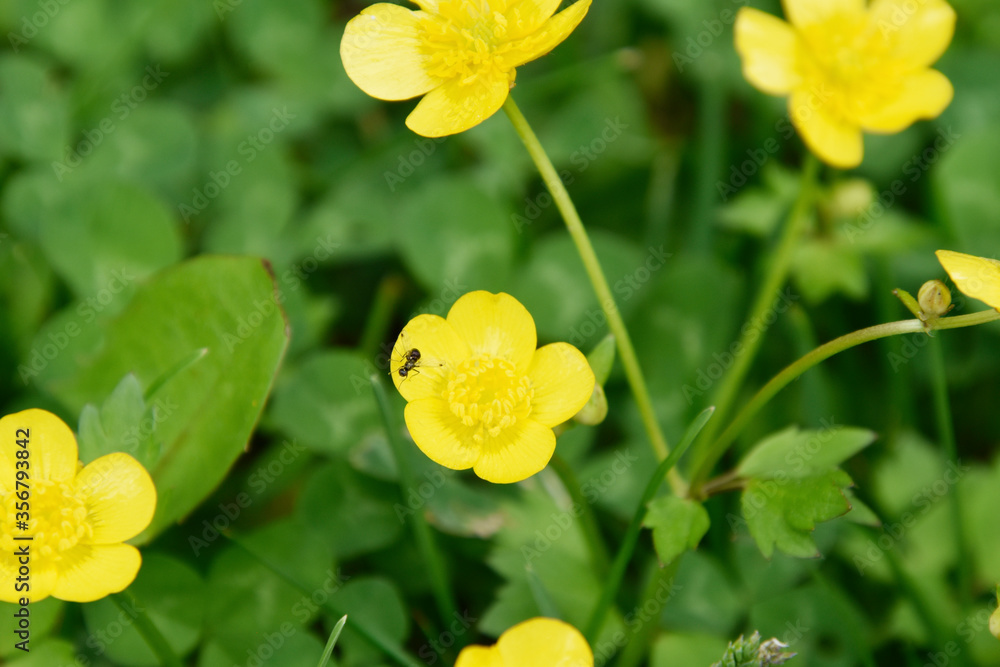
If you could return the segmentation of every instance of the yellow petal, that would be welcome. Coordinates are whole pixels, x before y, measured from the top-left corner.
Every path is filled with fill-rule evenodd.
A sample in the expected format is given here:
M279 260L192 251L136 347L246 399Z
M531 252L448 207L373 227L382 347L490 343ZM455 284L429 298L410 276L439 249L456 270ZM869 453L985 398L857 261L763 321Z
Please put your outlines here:
M537 339L534 321L527 309L513 297L505 293L492 294L486 291L476 291L465 294L457 300L450 310L447 317L448 322L468 345L472 357L484 354L511 362L522 372L526 371L535 352Z
M502 106L509 93L511 79L505 74L493 72L481 74L466 82L458 78L449 81L429 92L419 103L406 119L407 126L415 133L428 137L439 137L459 133L477 125L491 116Z
M141 565L141 555L135 547L125 544L87 546L81 545L67 552L63 552L59 577L52 593L55 598L75 602L87 602L94 601L123 590L133 582Z
M798 48L798 37L789 24L767 13L751 8L741 8L738 13L734 28L736 49L741 57L744 76L754 86L767 93L777 95L787 95L801 79L797 70Z
M41 409L30 409L2 417L0 421L0 494L13 490L15 463L18 450L22 449L16 442L27 439L31 478L70 482L77 472L78 454L77 442L71 429L58 417L52 413Z
M505 667L498 651L494 647L474 646L465 647L459 654L455 667Z
M966 295L984 302L993 308L1000 309L1000 261L969 255L948 250L938 250L936 254L941 264L959 290Z
M896 96L879 109L860 115L858 121L865 130L876 132L894 133L903 130L917 120L933 118L939 115L951 102L954 92L951 82L939 70L925 69L913 73L906 76Z
M19 564L13 554L6 552L0 555L0 602L18 603L21 598L27 598L30 603L38 602L50 596L58 577L56 570L50 566L44 566L35 560L29 563L30 571L27 591L18 591L14 587L26 583L17 581Z
M507 38L512 40L524 37L542 28L553 15L561 4L561 0L510 0L504 14L507 21Z
M411 436L415 443L426 456L440 465L457 470L468 469L474 465L480 454L480 449L473 444L470 429L464 426L450 410L447 404L439 398L424 398L408 402L404 411L404 419Z
M783 0L784 11L786 16L792 24L799 28L822 23L828 20L833 16L860 16L866 14L866 0Z
M474 466L474 472L481 478L494 483L512 483L524 480L545 468L555 451L556 439L551 428L529 419L520 421L516 425L503 429L499 435L488 440L482 449L479 457Z
M429 58L422 46L421 14L393 4L379 3L365 9L347 24L341 43L341 57L347 74L356 85L369 95L384 100L404 100L424 94L440 85L442 81L428 74L425 67Z
M950 5L942 0L874 0L871 7L870 20L876 29L892 46L893 56L914 68L930 66L943 54L952 40L956 19L955 12Z
M578 1L550 19L538 30L522 38L510 42L510 51L504 58L504 67L512 68L536 59L548 53L568 37L584 18L591 4L591 0L578 0Z
M149 474L141 464L128 454L112 453L99 458L87 465L76 477L75 488L88 510L88 521L95 530L91 542L95 544L112 544L127 540L139 534L148 526L154 515L157 497L155 486Z
M557 665L561 667L593 667L594 659L590 648L582 634L574 627L562 621L549 618L534 618L514 626L502 634L497 644L505 667L548 667Z
M822 160L833 166L841 168L852 168L860 164L863 156L863 142L860 128L840 118L833 116L821 97L806 89L794 91L789 100L789 110L792 121L810 150Z
M412 319L401 332L394 345L390 361L391 377L400 394L408 401L435 396L439 397L450 369L470 356L469 347L448 322L440 316L423 314ZM408 356L414 349L420 354L419 358L404 377L398 371L407 364Z
M596 382L593 372L586 358L578 349L567 343L555 343L544 346L536 351L528 372L533 388L531 419L549 427L555 426L573 417L590 399Z

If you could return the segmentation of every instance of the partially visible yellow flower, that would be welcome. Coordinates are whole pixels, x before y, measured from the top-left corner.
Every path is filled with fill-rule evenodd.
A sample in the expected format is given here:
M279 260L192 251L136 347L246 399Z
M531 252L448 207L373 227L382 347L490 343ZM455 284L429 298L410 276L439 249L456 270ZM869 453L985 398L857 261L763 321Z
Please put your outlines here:
M549 618L534 618L511 627L501 635L497 643L491 647L471 646L463 648L454 667L593 667L594 661L592 651L581 633L572 626L562 621Z
M69 427L56 416L44 410L31 409L0 418L0 507L0 600L13 603L24 597L33 603L50 596L67 601L89 602L123 590L135 579L142 561L138 549L122 542L137 535L151 523L156 503L156 491L148 472L132 457L123 453L107 454L84 467L78 461L77 441ZM22 557L14 554L28 547L28 581L18 580ZM18 472L27 473L27 491L17 484ZM18 523L27 518L27 526ZM21 541L14 537L32 537Z
M938 250L936 254L941 264L956 286L963 294L982 301L995 309L1000 310L1000 261L965 254L947 250Z
M504 103L516 77L515 68L550 52L574 30L586 13L592 0L581 0L553 17L562 0L413 0L421 9L416 12L394 4L381 3L370 6L348 23L341 44L341 57L348 76L366 93L382 100L403 100L425 95L405 122L412 131L431 138L463 132L493 115Z
M917 120L936 117L948 106L953 96L952 84L942 73L929 67L943 54L952 39L956 17L952 8L943 0L873 0L868 7L866 0L783 0L788 23L751 7L739 10L735 26L735 43L743 64L744 75L756 88L773 95L789 96L790 118L812 152L833 166L848 168L860 165L863 155L862 131L891 134L903 130Z
M538 348L534 320L521 303L508 294L477 291L463 295L453 304L446 319L435 315L418 315L405 326L393 348L392 377L397 389L408 402L403 416L414 442L432 460L454 470L473 468L478 477L497 483L519 482L544 469L553 455L556 442L553 427L573 417L590 399L596 380L584 354L568 343L554 343Z

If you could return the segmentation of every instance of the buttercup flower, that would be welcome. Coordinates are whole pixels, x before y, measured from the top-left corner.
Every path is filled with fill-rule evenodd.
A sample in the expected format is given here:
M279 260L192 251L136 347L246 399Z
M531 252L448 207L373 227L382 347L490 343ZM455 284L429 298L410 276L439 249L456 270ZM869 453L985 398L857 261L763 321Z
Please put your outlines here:
M930 67L946 49L952 38L956 18L953 10L944 0L873 0L868 8L865 0L782 0L790 24L758 10L742 7L735 23L735 43L742 60L744 76L757 88L772 95L789 96L789 109L792 122L812 152L831 165L847 169L861 164L863 153L862 131L895 134L919 119L934 118L946 108L954 95L952 85L944 75Z
M576 28L589 8L591 0L581 0L553 17L561 0L413 0L421 8L418 12L385 2L370 6L348 23L341 44L341 57L348 76L366 93L382 100L403 100L425 95L405 122L416 133L433 138L465 131L493 115L504 103L516 77L515 68L550 52Z
M1000 310L1000 261L965 254L947 250L938 250L935 255L956 286L963 294L982 301L995 309Z
M0 504L4 509L0 521L0 600L13 603L23 597L34 603L50 596L69 601L89 602L123 590L135 579L142 560L137 548L122 543L143 531L153 519L157 493L148 472L132 457L123 453L106 454L84 467L78 461L77 441L69 427L56 416L44 410L32 409L0 418ZM18 579L20 570L25 564L17 554L27 547L27 582ZM32 540L18 540L14 538L31 536ZM19 471L22 475L21 487L17 483Z
M513 626L503 633L496 644L490 647L471 646L463 648L454 667L593 667L594 661L592 651L581 633L572 626L562 621L549 618L535 618Z
M552 428L574 416L588 401L596 384L594 375L583 353L567 343L554 343L538 348L534 321L524 306L508 294L479 291L466 294L456 301L445 319L435 315L418 315L405 326L393 348L392 379L406 401L405 422L415 443L431 460L457 471L472 467L479 477L495 483L519 482L544 469L554 452L556 441Z

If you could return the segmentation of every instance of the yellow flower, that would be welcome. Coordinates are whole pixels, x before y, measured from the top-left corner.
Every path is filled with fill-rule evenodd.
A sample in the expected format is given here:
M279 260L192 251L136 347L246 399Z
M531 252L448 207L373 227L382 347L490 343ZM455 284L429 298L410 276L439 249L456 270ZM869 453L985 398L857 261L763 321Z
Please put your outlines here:
M348 76L366 93L382 100L403 100L425 95L405 122L412 131L428 137L438 137L465 131L493 115L503 104L515 79L515 68L550 52L574 30L586 13L592 0L581 0L553 17L562 0L413 0L421 8L417 12L393 4L381 3L370 6L348 23L341 44L341 57Z
M589 401L596 379L583 353L567 343L553 343L537 349L535 322L524 306L508 294L479 291L466 294L456 301L445 319L435 315L419 315L407 323L393 347L392 379L406 401L405 422L415 443L431 460L457 471L472 467L479 477L495 483L519 482L544 469L554 452L556 439L552 427L571 418Z
M115 452L99 458L84 467L78 461L77 441L68 426L52 413L38 409L31 409L0 418L0 504L3 508L0 526L0 601L16 602L23 597L34 603L50 596L69 601L89 602L123 590L135 579L142 560L137 548L122 543L143 531L153 519L157 493L148 472L130 455ZM27 583L23 579L24 556L14 555L27 548ZM30 536L31 540L15 539Z
M562 621L549 618L534 618L514 626L503 633L496 644L490 647L471 646L463 648L454 667L593 667L594 659L590 648L581 633L572 626Z
M952 85L944 75L930 68L951 42L956 18L953 9L943 0L873 0L869 8L864 0L784 0L785 13L791 24L753 8L740 9L734 29L736 48L742 58L744 76L757 88L772 95L789 96L790 118L811 151L829 164L846 169L861 164L863 152L862 131L895 134L919 119L937 117L949 104L953 95Z
M1000 310L1000 261L965 254L947 250L938 250L936 254L941 264L956 286L963 294L982 301L995 309Z

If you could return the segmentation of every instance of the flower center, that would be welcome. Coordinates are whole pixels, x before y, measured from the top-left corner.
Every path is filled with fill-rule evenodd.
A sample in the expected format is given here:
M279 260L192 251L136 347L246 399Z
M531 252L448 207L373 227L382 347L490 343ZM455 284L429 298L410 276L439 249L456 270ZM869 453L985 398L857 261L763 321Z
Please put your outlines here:
M28 502L30 518L27 522L27 530L24 530L16 513L23 510L23 502L18 499L14 493L8 493L2 500L4 514L0 519L0 557L10 558L20 546L29 545L33 562L58 561L62 558L62 553L74 547L81 541L93 537L93 528L87 520L88 511L82 499L75 494L72 484L39 479L34 479L31 484ZM33 541L14 541L13 536L33 536ZM22 508L18 509L17 504L22 504Z
M875 108L894 95L898 78L895 64L891 58L891 36L863 16L841 15L831 17L828 21L801 29L807 51L803 67L803 77L824 104L830 106L842 116L853 117Z
M504 56L509 49L509 44L505 43L508 29L508 19L501 13L491 9L488 0L473 2L466 0L445 0L439 7L439 14L424 19L422 45L431 58L427 73L442 79L460 78L462 83L470 83L480 74L494 72L505 72L509 69L504 62Z
M472 437L478 443L482 443L486 437L497 437L503 430L516 424L518 420L527 418L530 413L533 390L530 379L518 372L513 363L484 354L460 363L450 374L444 394L444 398L453 414L467 427L473 429Z

